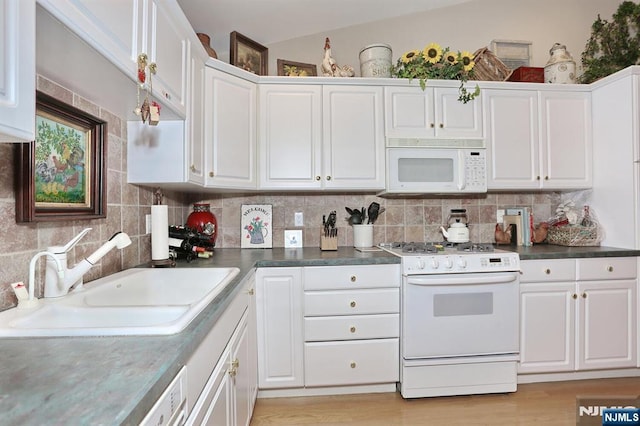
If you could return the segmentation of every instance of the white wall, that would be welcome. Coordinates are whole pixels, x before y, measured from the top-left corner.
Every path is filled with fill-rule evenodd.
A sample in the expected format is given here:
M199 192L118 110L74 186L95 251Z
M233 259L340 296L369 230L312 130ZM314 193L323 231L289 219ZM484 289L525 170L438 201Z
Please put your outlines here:
M621 2L617 0L475 0L464 4L400 18L396 18L295 39L269 45L269 75L277 75L277 59L285 59L298 62L317 64L319 73L325 37L331 38L332 53L339 65L352 65L359 76L359 53L363 46L375 43L386 43L392 46L394 63L405 51L422 48L433 41L453 50L466 50L472 53L480 48L488 46L492 39L525 40L533 42L533 66L543 67L549 58L549 49L556 42L564 44L580 66L580 56L591 33L591 26L599 13L603 19L610 20Z

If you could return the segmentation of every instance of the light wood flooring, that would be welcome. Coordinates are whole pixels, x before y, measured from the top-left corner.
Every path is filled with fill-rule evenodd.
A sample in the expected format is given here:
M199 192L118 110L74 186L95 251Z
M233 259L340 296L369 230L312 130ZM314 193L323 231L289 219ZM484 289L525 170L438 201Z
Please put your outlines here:
M576 425L576 396L640 396L640 377L588 380L527 384L519 384L517 393L415 399L405 400L397 393L285 398L258 398L250 426L270 425L323 425L409 426L420 425L438 426L469 425L529 425L533 426Z

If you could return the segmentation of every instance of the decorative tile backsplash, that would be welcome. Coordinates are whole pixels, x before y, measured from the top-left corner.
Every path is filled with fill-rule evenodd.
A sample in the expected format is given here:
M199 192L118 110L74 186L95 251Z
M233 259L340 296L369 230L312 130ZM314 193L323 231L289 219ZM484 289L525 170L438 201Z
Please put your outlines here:
M341 246L352 246L353 232L346 220L348 215L344 207L357 208L366 207L375 200L385 209L374 226L374 243L396 241L439 241L443 239L440 226L445 225L450 208L466 208L469 218L470 237L475 242L493 242L496 219L496 209L514 205L531 206L536 222L550 217L558 202L558 193L511 193L439 198L379 198L375 194L331 193L326 192L259 194L197 194L163 190L164 201L169 207L169 225L183 225L195 202L209 203L219 225L216 248L239 248L241 231L240 208L242 204L272 204L272 235L273 247L284 247L284 231L288 229L302 229L304 247L319 247L323 215L327 215L334 209L337 213L338 241ZM126 121L47 79L38 77L38 89L108 121L107 219L64 222L41 222L26 224L15 224L15 209L13 144L0 144L0 221L4 224L0 229L0 310L15 306L16 301L9 283L20 281L27 283L29 262L33 255L49 246L65 244L86 227L93 228L69 254L69 267L90 254L116 232L122 230L131 237L133 244L122 250L113 250L98 263L85 277L86 282L150 261L151 236L145 233L145 216L150 213L154 188L127 184L126 138ZM36 295L41 296L45 262L40 259L36 275ZM295 212L303 212L304 227L295 227L294 216Z

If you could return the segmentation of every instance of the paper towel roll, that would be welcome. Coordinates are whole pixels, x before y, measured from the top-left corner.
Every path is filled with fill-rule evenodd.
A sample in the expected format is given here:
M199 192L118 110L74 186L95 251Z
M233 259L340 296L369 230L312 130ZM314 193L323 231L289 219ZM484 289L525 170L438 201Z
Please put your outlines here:
M168 209L167 205L151 205L151 244L152 242L151 252L152 260L165 260L169 258L169 247L168 216Z

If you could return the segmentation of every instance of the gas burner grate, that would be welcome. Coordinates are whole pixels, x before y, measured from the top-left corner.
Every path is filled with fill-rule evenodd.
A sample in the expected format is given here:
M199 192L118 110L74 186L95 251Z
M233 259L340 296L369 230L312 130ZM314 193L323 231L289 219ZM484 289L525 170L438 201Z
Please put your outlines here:
M462 243L457 245L457 250L460 251L474 253L493 252L494 248L492 244L488 243L484 244L476 243Z

